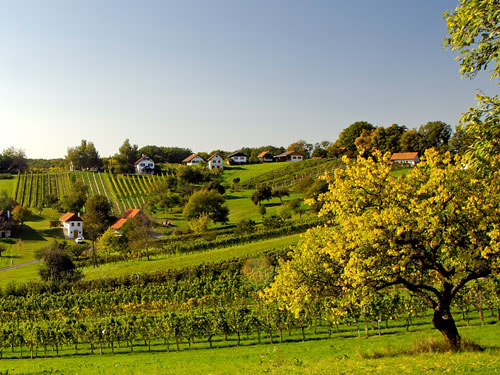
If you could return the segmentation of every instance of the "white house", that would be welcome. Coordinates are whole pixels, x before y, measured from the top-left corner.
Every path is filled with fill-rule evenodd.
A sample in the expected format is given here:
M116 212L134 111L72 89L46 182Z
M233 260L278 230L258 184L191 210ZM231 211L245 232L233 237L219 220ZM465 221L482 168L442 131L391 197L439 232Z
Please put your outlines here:
M182 164L193 166L191 165L197 165L197 164L205 161L202 157L197 154L191 154L191 155L185 158L182 162Z
M304 157L303 156L303 155L296 151L291 150L293 151L287 151L280 154L276 156L276 160L280 162L289 162L302 161Z
M135 163L135 165L137 173L141 174L148 173L152 174L154 171L154 162L151 158L146 155L143 154Z
M244 154L240 152L235 152L227 156L228 162L228 164L232 165L245 164L247 163L247 156Z
M70 239L79 238L83 238L83 221L80 216L76 214L71 212L67 212L61 217L59 219L63 226L63 230L65 238Z
M214 154L208 158L208 168L211 170L218 169L223 170L223 159L220 155L216 154Z
M418 152L408 152L404 153L396 153L392 154L390 160L396 163L404 164L414 166L420 161L418 156Z
M11 211L5 210L0 210L0 238L4 238L12 236L11 235L12 226L13 226L11 217L10 212Z

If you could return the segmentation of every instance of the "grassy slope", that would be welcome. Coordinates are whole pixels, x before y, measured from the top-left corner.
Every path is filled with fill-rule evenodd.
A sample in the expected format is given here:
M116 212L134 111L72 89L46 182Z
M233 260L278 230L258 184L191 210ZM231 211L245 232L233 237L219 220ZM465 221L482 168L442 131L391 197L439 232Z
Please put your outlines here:
M244 182L244 181L270 171L281 168L285 167L289 164L285 163L264 163L262 164L254 164L235 166L224 166L223 178L226 182L231 184L234 178L240 178L240 182Z
M58 228L49 228L49 222L60 217L61 214L51 209L44 209L41 216L35 215L33 219L24 223L24 228L21 230L17 225L12 234L12 239L1 239L0 243L5 243L8 247L7 251L3 253L0 259L0 268L8 266L17 264L29 261L35 259L34 255L36 250L47 245L51 241L55 239L64 239L62 229ZM0 272L0 277L4 276ZM36 212L32 210L34 214Z
M355 332L342 331L328 340L324 331L315 336L316 340L301 342L297 331L289 338L285 335L287 342L278 344L278 337L272 345L265 339L266 344L257 345L255 337L243 341L242 346L236 347L234 342L225 347L216 341L216 349L208 349L205 342L198 341L190 351L184 342L180 352L167 352L163 343L154 343L150 354L145 346L135 347L133 354L125 347L115 350L121 354L99 356L89 354L74 356L72 351L63 352L60 358L53 357L53 353L49 350L50 358L29 360L9 359L0 360L0 368L11 374L59 373L70 374L145 374L149 375L164 374L211 374L215 375L232 374L373 374L396 375L429 373L434 374L498 374L500 370L500 325L477 326L461 329L461 333L486 348L484 352L406 354L416 341L432 337L438 338L439 334L428 325L412 328L413 332L405 333L402 327L394 328L391 333L379 337L374 336L367 339L355 337ZM105 348L105 353L110 353L110 348ZM311 338L312 332L306 333ZM171 350L176 346L171 344Z
M142 260L138 260L108 264L95 268L91 267L84 269L85 279L94 279L104 277L112 277L130 273L135 273L152 272L167 269L176 269L204 263L217 262L235 257L249 255L255 255L267 250L295 244L299 241L300 234L289 236L237 246L218 249L204 252L164 258L161 256L150 261ZM33 264L22 268L9 270L4 272L0 272L0 287L5 287L10 281L23 282L38 278L38 264Z

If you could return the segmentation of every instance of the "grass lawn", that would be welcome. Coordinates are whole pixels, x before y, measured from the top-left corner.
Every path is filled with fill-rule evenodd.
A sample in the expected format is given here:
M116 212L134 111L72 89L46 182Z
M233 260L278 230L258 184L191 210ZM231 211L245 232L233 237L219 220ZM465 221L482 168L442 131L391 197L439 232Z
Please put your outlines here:
M205 263L216 262L242 256L255 255L270 249L283 247L296 244L299 240L300 234L293 235L242 245L195 253L169 257L165 258L161 256L154 258L150 261L142 260L133 260L125 262L120 262L103 265L97 268L89 267L84 269L85 279L93 279L107 277L114 277L131 273L144 273L158 271L166 269L177 269ZM27 266L0 272L0 287L5 287L9 282L14 281L21 283L31 280L38 279L38 275L39 263Z
M9 197L12 197L14 192L15 187L17 182L17 177L15 177L11 179L4 179L0 180L0 194L2 191L6 191Z
M281 168L286 167L289 163L264 163L260 164L237 165L233 166L224 166L223 178L226 183L232 184L233 179L238 178L243 182L251 178L253 178L265 173Z
M109 347L104 349L105 355L90 354L88 348L81 347L79 355L75 356L73 348L66 348L57 359L49 349L49 358L27 359L0 359L0 370L10 374L145 374L149 375L166 374L186 375L197 374L227 375L240 374L378 374L389 375L420 374L498 374L500 370L500 324L492 324L460 329L460 333L483 347L485 351L454 353L450 352L436 353L412 351L416 343L424 342L430 338L439 338L440 334L427 324L412 328L412 332L406 333L401 326L392 328L387 334L365 338L357 338L352 327L350 332L342 331L327 339L324 331L317 334L307 332L308 341L301 342L299 332L294 331L290 338L285 332L285 342L280 344L277 334L272 345L266 337L259 345L254 335L248 339L244 338L241 346L237 347L234 338L229 343L215 341L215 349L208 349L208 344L200 339L189 350L184 341L179 352L175 351L175 344L170 344L171 352L167 352L165 344L158 342L153 343L151 352L147 352L147 346L135 346L133 353L123 345L113 356ZM10 357L10 352L5 351L4 357Z
M45 246L51 241L57 239L64 239L62 229L49 227L50 220L54 220L59 218L61 214L54 210L50 209L44 209L41 216L33 209L34 217L29 221L25 222L22 229L18 226L15 227L12 234L12 238L8 239L1 239L0 243L7 245L7 249L0 258L0 268L25 262L35 259L35 252L40 248Z
M261 216L258 211L258 207L252 202L250 198L254 191L255 190L245 190L237 192L226 193L226 204L229 209L229 221L236 224L243 219L251 219L258 223L262 221ZM286 205L288 201L295 199L302 199L302 194L298 193L291 193L289 197L284 197L282 206L278 197L270 199L272 200L261 202L266 208L266 216L277 215L282 208L281 207Z

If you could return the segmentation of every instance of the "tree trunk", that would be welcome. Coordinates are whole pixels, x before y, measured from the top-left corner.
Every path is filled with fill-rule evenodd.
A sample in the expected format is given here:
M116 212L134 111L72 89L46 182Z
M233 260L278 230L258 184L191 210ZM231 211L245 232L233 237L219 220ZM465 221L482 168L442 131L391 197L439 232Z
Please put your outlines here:
M460 348L461 343L461 339L459 334L454 320L451 313L450 308L448 303L444 307L442 303L435 308L433 318L432 320L434 327L440 331L444 337L453 348L456 349Z

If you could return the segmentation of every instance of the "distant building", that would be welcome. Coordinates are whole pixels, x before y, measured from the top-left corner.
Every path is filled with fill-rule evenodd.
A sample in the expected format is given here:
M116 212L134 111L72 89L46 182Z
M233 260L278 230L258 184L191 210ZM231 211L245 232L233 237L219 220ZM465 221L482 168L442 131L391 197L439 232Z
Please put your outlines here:
M301 161L304 159L303 155L296 151L291 150L293 151L286 151L280 154L275 157L278 162L292 162Z
M272 162L275 160L273 155L268 151L262 151L258 156L258 158L262 163L267 162Z
M235 152L231 154L230 153L227 157L227 160L229 165L237 165L246 164L247 162L247 156L244 154L240 152Z
M11 236L11 232L13 225L10 213L10 211L6 210L0 210L0 238L12 237Z
M71 212L67 212L62 216L59 219L63 226L63 231L65 239L70 239L79 238L83 237L83 221L80 216L76 214Z
M153 160L148 156L143 154L139 159L135 162L136 172L140 174L153 174L155 165Z
M208 168L211 170L218 169L223 170L223 159L220 155L216 154L214 154L208 158Z
M390 160L396 163L398 163L408 165L415 166L420 160L418 156L418 152L406 152L404 153L396 153L392 154Z
M182 162L182 164L193 166L205 161L202 157L197 154L191 154L191 155L185 158Z

